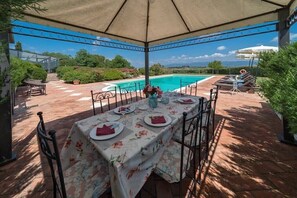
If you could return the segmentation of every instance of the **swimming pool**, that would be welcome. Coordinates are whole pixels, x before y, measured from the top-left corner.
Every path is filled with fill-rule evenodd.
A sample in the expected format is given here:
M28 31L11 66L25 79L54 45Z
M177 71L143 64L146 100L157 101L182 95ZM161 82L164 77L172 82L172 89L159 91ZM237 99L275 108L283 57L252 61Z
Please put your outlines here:
M150 84L154 86L158 86L164 91L173 91L179 88L180 88L180 82L182 79L183 85L194 83L196 81L200 82L207 79L211 77L212 76L198 75L167 75L169 76L154 77L150 77ZM135 83L141 83L141 85L144 85L145 84L145 80L144 79L140 79L138 80L133 80L120 82L116 82L111 84L110 88L114 86L126 87L130 86L134 86Z

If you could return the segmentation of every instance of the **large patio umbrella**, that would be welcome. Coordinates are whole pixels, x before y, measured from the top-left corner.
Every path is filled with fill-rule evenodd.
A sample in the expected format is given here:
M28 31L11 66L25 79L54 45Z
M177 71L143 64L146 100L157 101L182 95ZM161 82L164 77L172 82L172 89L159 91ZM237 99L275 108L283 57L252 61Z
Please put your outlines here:
M145 47L145 55L146 83L148 83L148 70L149 65L148 56L149 48L153 45L169 42L192 37L209 34L266 22L277 21L281 16L279 13L283 12L288 14L293 12L297 4L297 0L198 0L189 0L185 1L181 0L83 0L48 0L40 4L47 9L45 12L39 13L33 10L26 10L24 19L30 22L92 34L97 36L101 36L137 44Z

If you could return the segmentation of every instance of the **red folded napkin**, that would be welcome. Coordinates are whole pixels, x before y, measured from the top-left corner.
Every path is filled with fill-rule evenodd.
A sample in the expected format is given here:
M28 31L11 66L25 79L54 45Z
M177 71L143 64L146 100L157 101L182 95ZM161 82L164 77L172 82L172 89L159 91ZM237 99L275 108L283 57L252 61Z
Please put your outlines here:
M118 112L125 111L128 109L130 109L130 106L127 107L123 106L124 107L119 107Z
M152 117L151 118L151 123L153 124L157 124L166 123L166 121L164 117L165 116L154 116Z
M181 100L185 103L190 103L194 101L191 99L183 99Z
M96 130L96 136L107 135L116 133L115 132L115 130L109 126L103 125L103 126L102 128L98 127Z

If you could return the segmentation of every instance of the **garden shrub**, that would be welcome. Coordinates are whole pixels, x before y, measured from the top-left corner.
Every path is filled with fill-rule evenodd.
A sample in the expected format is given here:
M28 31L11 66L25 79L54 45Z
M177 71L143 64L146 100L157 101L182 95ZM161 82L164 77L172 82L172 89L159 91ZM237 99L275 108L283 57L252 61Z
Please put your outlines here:
M67 83L71 83L75 80L79 80L81 84L91 83L101 81L102 79L101 75L99 73L91 71L92 70L85 70L77 69L75 70L66 72L63 76L62 79Z
M68 72L76 70L75 69L75 67L71 66L60 66L56 68L56 72L58 77L61 78L63 78L64 74Z
M15 88L23 83L24 80L29 79L33 79L45 81L47 76L47 72L42 68L30 62L22 60L18 58L13 57L12 59L11 57L10 76L11 74L12 84L13 88Z
M116 69L108 69L104 70L102 74L103 80L116 80L123 79L124 77L123 73L119 71Z
M297 43L294 43L282 49L277 53L265 53L261 54L259 65L268 77L260 83L261 90L273 108L284 116L288 121L292 133L297 133L297 82Z

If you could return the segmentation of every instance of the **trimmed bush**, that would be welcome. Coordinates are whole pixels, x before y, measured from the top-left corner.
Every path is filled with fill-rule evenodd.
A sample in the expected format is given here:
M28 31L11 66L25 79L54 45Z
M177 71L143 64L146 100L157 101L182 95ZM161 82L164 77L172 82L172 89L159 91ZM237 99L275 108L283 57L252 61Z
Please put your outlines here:
M57 66L56 72L58 77L63 79L64 74L71 71L74 71L75 67L71 66L59 66L58 68Z
M76 70L75 70L67 72L64 74L62 79L67 83L73 83L74 80L79 80L81 84L91 83L101 81L102 79L101 75L98 73L90 71L85 71L78 69Z
M116 69L107 69L105 70L104 70L102 74L103 80L117 80L122 79L124 78L124 74Z

